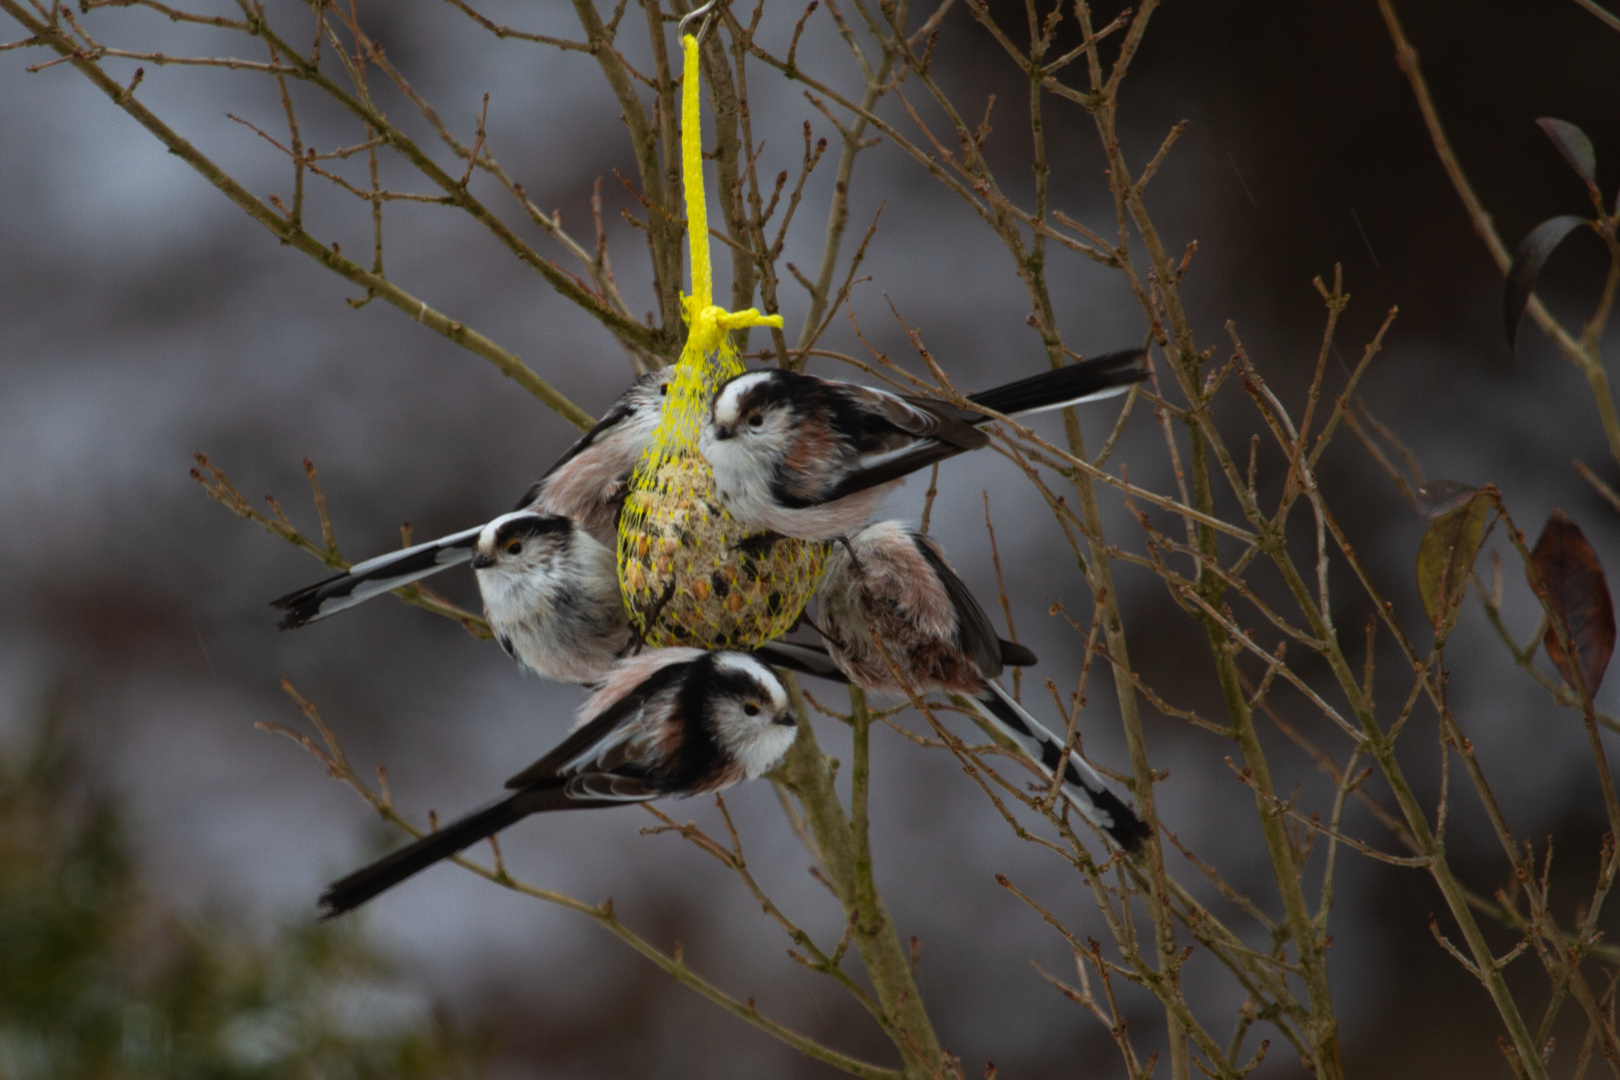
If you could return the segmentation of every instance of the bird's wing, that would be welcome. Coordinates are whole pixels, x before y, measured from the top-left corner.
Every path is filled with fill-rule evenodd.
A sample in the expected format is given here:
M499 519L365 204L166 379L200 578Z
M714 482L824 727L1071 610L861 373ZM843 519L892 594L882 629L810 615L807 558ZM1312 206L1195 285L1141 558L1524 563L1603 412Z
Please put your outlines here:
M696 660L661 666L642 682L574 731L549 753L506 782L509 789L563 781L590 773L605 773L624 766L633 756L626 743L639 732L634 722L647 702L679 681Z
M654 789L644 777L634 776L611 772L588 772L572 777L564 787L564 791L569 800L596 806L648 801L667 793Z
M987 443L988 437L977 430L972 422L974 415L927 399L906 397L882 390L849 384L845 389L855 403L906 438L899 440L885 440L886 449L895 449L912 440L938 440L961 450L977 449Z
M981 448L988 444L988 436L973 425L982 417L922 398L909 398L874 388L846 385L842 391L854 407L855 441L862 451L852 470L827 494L816 501L828 502L887 484L956 454Z
M948 565L932 541L918 534L912 534L913 542L939 578L956 613L960 637L959 645L973 661L981 674L987 681L996 677L1002 670L1002 650L1001 643L988 616L963 582Z
M622 397L599 421L573 444L546 472L540 479L534 482L513 510L518 511L529 509L541 496L549 479L562 467L575 459L630 415L634 407L627 398Z
M847 475L819 502L830 502L895 481L962 452L960 448L938 440L927 440L919 443L914 443L898 452L872 456L864 459L858 467Z

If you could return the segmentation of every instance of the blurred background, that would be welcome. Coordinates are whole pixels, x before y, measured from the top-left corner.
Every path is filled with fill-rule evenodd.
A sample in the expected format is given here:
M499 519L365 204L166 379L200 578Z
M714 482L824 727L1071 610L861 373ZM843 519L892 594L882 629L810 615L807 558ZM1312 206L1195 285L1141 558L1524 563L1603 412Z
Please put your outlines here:
M326 574L316 561L211 503L186 473L202 449L251 497L273 492L302 528L316 529L300 463L317 462L343 552L353 560L396 546L402 519L423 539L503 511L578 434L482 362L380 303L351 309L357 290L265 233L65 65L28 74L41 52L0 52L0 693L1 941L54 941L27 965L9 950L0 1016L0 1074L47 1077L97 1044L61 1016L127 1048L143 1012L89 1009L89 999L184 1011L175 971L211 970L242 1013L195 1023L228 1039L240 1075L296 1074L308 1046L377 1076L463 1070L498 1076L820 1077L834 1075L706 1004L583 920L442 867L385 897L337 932L310 929L324 882L399 841L292 743L254 730L256 721L298 722L281 676L319 706L362 774L385 762L399 807L418 820L475 806L561 734L582 692L537 681L450 622L384 599L294 634L278 633L268 600ZM1199 243L1185 287L1201 345L1227 352L1227 319L1285 400L1298 402L1313 365L1324 312L1310 279L1342 265L1352 301L1338 341L1349 364L1392 305L1401 313L1364 385L1368 406L1407 441L1429 476L1496 485L1527 530L1562 506L1615 569L1620 524L1569 466L1578 457L1616 483L1585 383L1529 325L1516 362L1501 338L1500 279L1441 172L1374 5L1211 0L1160 9L1123 93L1126 153L1141 163L1177 120L1191 123L1149 192L1167 244ZM1053 992L1029 965L1073 976L1062 942L993 881L1002 872L1100 939L1106 932L1070 870L1011 834L953 761L880 730L874 738L874 841L880 882L901 933L921 941L921 984L942 1039L975 1075L992 1059L1003 1076L1112 1075L1118 1061L1105 1030ZM1592 136L1606 190L1620 161L1620 39L1571 2L1404 6L1402 10L1459 156L1509 244L1546 216L1589 210L1581 186L1532 121L1556 115ZM787 942L733 879L635 808L531 822L502 840L515 875L595 902L612 896L623 918L735 995L841 1049L888 1062L890 1047L845 996L788 960ZM633 304L652 307L642 238L616 217L634 161L593 59L488 36L447 5L420 0L360 9L393 60L466 140L487 91L490 148L537 202L588 237L591 184L602 177L615 269ZM874 345L909 356L887 297L964 387L991 385L1045 365L1006 252L965 208L901 154L882 145L861 156L852 184L851 242L884 204L853 309ZM1341 871L1330 958L1350 1069L1365 1076L1506 1075L1484 993L1429 937L1426 914L1444 905L1420 873L1359 861ZM388 213L387 272L405 288L506 346L588 411L599 414L631 378L626 355L595 325L450 210L395 204ZM1521 837L1558 838L1572 911L1604 823L1584 734L1515 668L1474 612L1448 652L1455 703ZM983 454L945 467L933 528L980 596L995 595L980 492L989 490L1019 633L1044 659L1038 674L1072 687L1083 642L1047 609L1060 600L1082 621L1089 605L1051 518L999 457ZM1275 908L1249 796L1225 766L1226 743L1150 715L1161 815L1180 836ZM290 194L290 169L226 111L273 129L280 107L262 76L149 66L139 96L256 192ZM1325 460L1323 484L1388 593L1417 609L1411 566L1424 525L1346 433ZM971 113L997 94L990 153L1014 194L1029 176L1020 77L960 6L946 19L936 69ZM1152 577L1120 570L1134 660L1168 700L1217 715L1206 645ZM730 798L759 878L804 927L835 941L842 921L763 784ZM1058 252L1052 270L1068 341L1089 354L1129 346L1146 331L1140 309L1109 272ZM1051 101L1055 205L1108 235L1113 213L1089 116ZM797 166L803 121L837 136L799 92L750 69L762 175ZM1540 295L1577 321L1602 281L1600 245L1574 241L1552 263ZM97 12L90 24L139 49L211 52L217 39L139 12ZM369 251L366 207L311 180L311 230ZM1451 848L1480 891L1495 889L1496 846L1462 793ZM813 178L786 259L814 267L832 184L830 161ZM1137 483L1169 484L1161 435L1143 409L1119 450ZM1084 725L1090 756L1124 767L1110 688L1094 679ZM853 68L823 12L810 20L799 62L847 80ZM523 29L578 37L562 5L480 8ZM308 99L304 138L323 151L362 141L350 123ZM1198 1007L1231 1012L1242 996L1212 964L1187 971ZM1327 784L1277 738L1275 768L1320 806ZM44 971L86 970L89 989L23 1007ZM1407 754L1433 794L1431 715L1414 721ZM1135 1033L1151 1049L1163 1016L1138 1002ZM1105 405L1081 417L1094 447L1116 415ZM770 0L765 26L782 32L802 10ZM893 499L895 516L916 518L924 485ZM806 310L801 292L783 288L790 335ZM1526 593L1509 606L1521 636L1535 628ZM445 576L443 591L476 605L472 580ZM1345 579L1343 627L1366 615ZM1370 818L1351 813L1350 830L1386 845ZM303 28L297 4L271 5L272 18ZM827 346L859 350L842 318ZM847 740L827 721L818 734L835 755ZM1022 5L1001 2L1002 22L1022 26ZM1233 408L1233 431L1245 442L1253 418ZM713 823L707 804L667 809ZM1282 1053L1260 1075L1294 1074ZM1138 535L1117 506L1115 535Z

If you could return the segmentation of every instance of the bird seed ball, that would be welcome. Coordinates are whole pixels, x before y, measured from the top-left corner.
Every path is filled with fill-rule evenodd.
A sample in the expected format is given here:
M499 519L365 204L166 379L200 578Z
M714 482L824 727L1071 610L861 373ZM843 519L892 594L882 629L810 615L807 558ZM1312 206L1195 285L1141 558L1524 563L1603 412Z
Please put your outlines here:
M700 455L678 454L664 460L650 480L626 497L619 550L621 585L634 624L644 631L648 646L686 645L704 648L749 648L785 633L799 617L819 581L828 545L748 532L719 506L713 495L712 475Z

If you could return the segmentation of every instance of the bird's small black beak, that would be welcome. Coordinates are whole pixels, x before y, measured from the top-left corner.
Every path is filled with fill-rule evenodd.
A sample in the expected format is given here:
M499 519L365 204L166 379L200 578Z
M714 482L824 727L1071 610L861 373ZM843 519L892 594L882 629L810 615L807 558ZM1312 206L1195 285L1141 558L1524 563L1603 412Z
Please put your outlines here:
M495 564L495 560L492 556L480 553L474 556L471 562L472 568L476 570L488 568Z
M733 435L732 429L724 426L716 425L713 428L714 437L718 440L729 440Z
M796 717L791 712L781 714L773 718L773 723L784 726L791 727L796 726Z

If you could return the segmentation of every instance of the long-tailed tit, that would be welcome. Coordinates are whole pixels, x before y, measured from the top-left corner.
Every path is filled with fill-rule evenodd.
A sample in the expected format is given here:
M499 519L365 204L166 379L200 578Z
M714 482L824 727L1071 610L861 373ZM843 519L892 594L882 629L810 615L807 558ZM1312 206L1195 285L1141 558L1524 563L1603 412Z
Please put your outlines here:
M615 553L568 516L515 510L482 526L469 549L487 620L500 648L526 668L552 680L589 685L601 682L635 643L618 582ZM758 654L768 662L797 672L835 678L839 675L829 656L812 646L770 643L762 646Z
M593 684L604 678L631 644L631 631L618 584L614 553L567 516L520 511L503 515L484 526L475 541L472 559L488 622L502 649L526 668L557 681Z
M331 885L319 899L329 917L349 911L397 883L536 812L611 806L721 791L742 780L757 778L777 764L795 738L795 721L785 689L769 667L747 654L672 647L645 653L620 663L599 691L580 709L580 724L560 745L505 784L512 793Z
M522 498L515 509L570 517L604 546L613 546L618 511L626 492L629 478L657 424L670 375L667 368L644 376L622 395L594 427L579 439ZM272 601L272 606L287 612L280 624L283 629L297 628L474 558L475 545L486 525L479 526L366 560L346 571Z
M1026 648L998 640L986 613L946 562L937 543L894 522L880 522L865 528L831 553L825 578L817 594L818 615L831 655L852 683L870 690L902 690L894 675L897 668L914 691L939 690L971 697L987 720L1033 751L1049 777L1063 764L1064 789L1072 805L1123 850L1136 850L1149 834L1145 825L1078 753L1063 754L1064 740L1051 732L994 681L1005 665L1025 666L1035 661Z
M910 473L954 455L987 445L984 414L935 401L784 370L747 372L726 382L717 394L700 435L700 449L712 467L716 492L730 514L746 525L806 540L829 540L852 533L871 518L883 496ZM970 396L969 402L1008 416L1039 412L1123 393L1147 375L1143 350L1132 349L1044 373Z
M476 542L473 563L489 624L503 650L525 667L553 680L591 685L603 679L635 644L617 578L615 554L567 517L520 511L504 515L485 526ZM826 652L814 646L769 641L756 650L756 655L774 667L839 680L841 674Z

